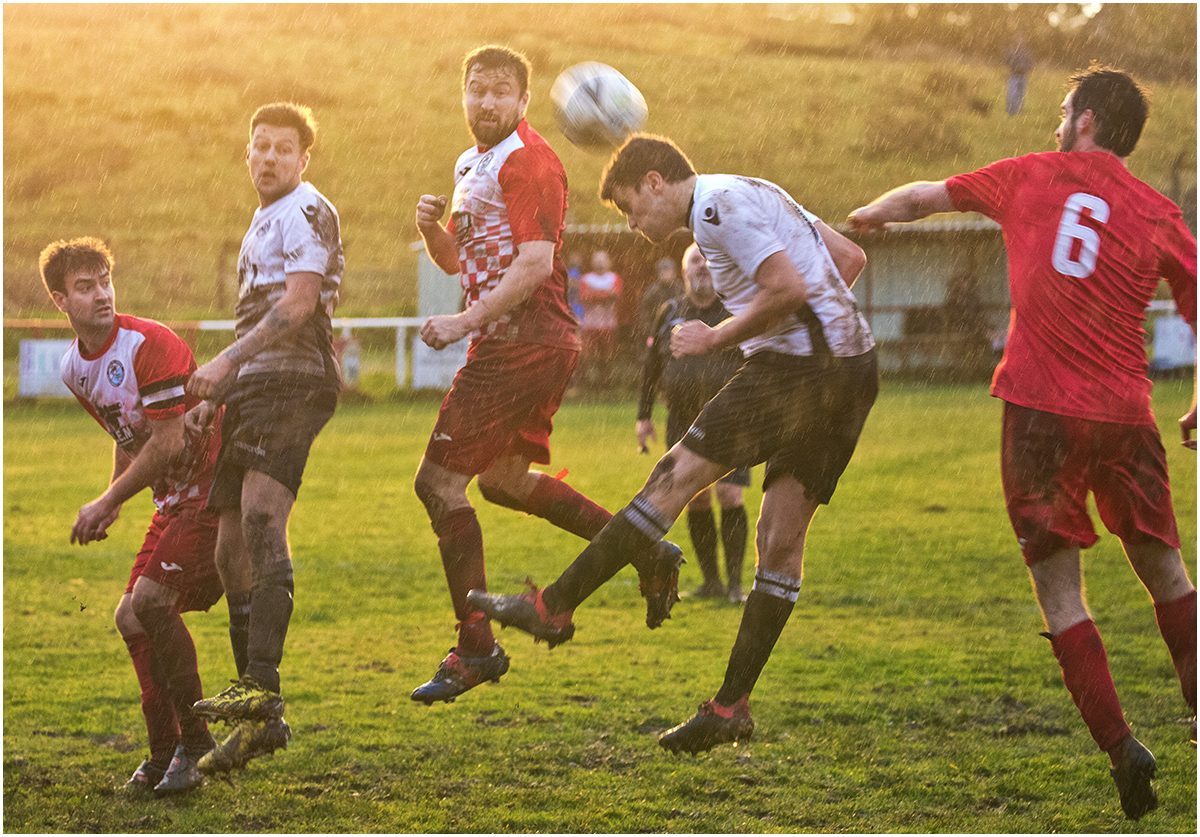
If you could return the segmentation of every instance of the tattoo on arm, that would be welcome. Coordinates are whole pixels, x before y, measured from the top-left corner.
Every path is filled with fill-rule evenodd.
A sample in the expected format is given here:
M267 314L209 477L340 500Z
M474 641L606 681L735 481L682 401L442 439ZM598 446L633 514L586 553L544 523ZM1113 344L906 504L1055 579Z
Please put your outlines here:
M251 331L228 347L224 352L227 359L234 364L238 365L260 352L279 338L294 329L296 322L276 306L270 309L263 318Z

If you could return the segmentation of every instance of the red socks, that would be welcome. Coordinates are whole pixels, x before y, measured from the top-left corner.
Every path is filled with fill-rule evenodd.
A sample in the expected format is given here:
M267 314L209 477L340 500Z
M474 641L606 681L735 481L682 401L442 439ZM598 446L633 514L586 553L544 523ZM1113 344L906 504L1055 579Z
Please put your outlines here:
M1099 748L1106 753L1132 733L1123 715L1108 666L1105 648L1093 620L1086 620L1051 638L1052 648L1062 670L1063 679L1082 717Z
M460 623L457 653L463 657L476 657L487 656L492 652L495 640L488 620L467 602L466 595L472 589L486 590L482 531L473 508L465 507L450 512L434 527L455 614Z
M558 527L589 541L593 539L611 518L612 514L583 495L564 482L546 474L541 474L525 505L527 513L543 518Z
M1156 605L1155 612L1160 631L1168 648L1182 688L1183 694L1192 713L1196 713L1196 689L1197 685L1196 646L1197 617L1196 612L1196 591L1195 590L1174 601Z
M123 638L130 654L140 687L143 712L147 728L151 763L163 769L169 765L180 739L180 730L174 706L154 655L150 639L146 633L139 633Z

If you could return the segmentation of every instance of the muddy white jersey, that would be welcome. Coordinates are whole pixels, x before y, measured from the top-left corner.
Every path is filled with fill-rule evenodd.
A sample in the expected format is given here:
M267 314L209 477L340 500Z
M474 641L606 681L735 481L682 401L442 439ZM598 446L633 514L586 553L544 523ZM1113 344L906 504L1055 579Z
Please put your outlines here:
M137 455L151 435L151 423L181 416L199 401L185 394L185 384L196 366L190 347L169 328L155 321L117 314L112 334L103 346L93 354L82 353L77 339L63 358L60 369L65 384L85 408L131 458ZM187 502L203 505L207 500L220 439L220 415L216 416L210 432L199 437L185 431L185 448L171 465L165 477L152 486L154 502L163 514Z
M760 265L772 254L784 251L803 278L808 294L806 304L774 327L739 344L746 357L762 351L805 356L823 352L842 357L860 356L873 348L875 339L850 290L843 280L815 225L817 217L803 208L777 184L755 178L718 174L697 176L689 222L696 243L708 262L715 289L727 309L736 316L746 310L760 290L754 278Z
M236 336L240 338L258 324L285 293L287 274L314 273L322 276L319 304L303 326L249 359L239 370L239 375L267 372L294 371L336 379L338 373L332 351L332 315L337 305L344 264L339 218L335 207L311 184L303 181L295 190L265 207L257 209L242 244L238 262L239 297L236 307Z

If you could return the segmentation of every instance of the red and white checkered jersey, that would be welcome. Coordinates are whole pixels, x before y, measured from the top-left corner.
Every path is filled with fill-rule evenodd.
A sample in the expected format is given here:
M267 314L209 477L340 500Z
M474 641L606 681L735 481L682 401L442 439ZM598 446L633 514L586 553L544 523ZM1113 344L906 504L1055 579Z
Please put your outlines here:
M150 422L181 416L199 401L185 394L185 383L197 367L190 347L168 327L156 321L117 314L112 335L96 353L84 355L76 339L60 364L63 382L123 451L134 458L151 435ZM221 411L214 419L210 432L198 438L185 431L185 448L160 481L152 486L154 503L162 514L186 504L203 506L207 501L220 442Z
M1001 224L1007 250L1012 309L1006 352L994 375L992 394L1025 407L1083 419L1131 424L1154 423L1143 324L1147 304L1154 297L1160 277L1168 282L1181 316L1190 323L1196 322L1196 243L1175 204L1130 173L1119 158L1105 152L1045 152L999 161L974 172L949 178L945 183L956 210L980 212Z
M555 244L552 275L524 303L487 326L485 331L472 333L472 342L491 338L579 349L579 326L566 300L567 274L560 257L568 190L565 172L558 157L541 136L522 119L515 131L490 149L470 148L459 157L455 170L455 187L447 229L456 236L460 269L460 280L468 308L487 296L500 281L524 241L549 241Z

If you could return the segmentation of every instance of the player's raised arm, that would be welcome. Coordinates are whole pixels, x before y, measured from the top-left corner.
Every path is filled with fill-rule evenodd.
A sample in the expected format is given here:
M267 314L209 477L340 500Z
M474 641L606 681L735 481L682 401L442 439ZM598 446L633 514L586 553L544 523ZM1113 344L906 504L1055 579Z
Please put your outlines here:
M427 194L420 197L416 210L416 225L423 240L430 259L447 274L456 274L459 270L458 256L454 235L440 221L448 204L446 195L436 196Z
M852 231L859 232L883 231L888 223L914 221L935 213L956 211L944 182L917 181L894 189L877 198L869 204L852 211L847 219L847 224Z

